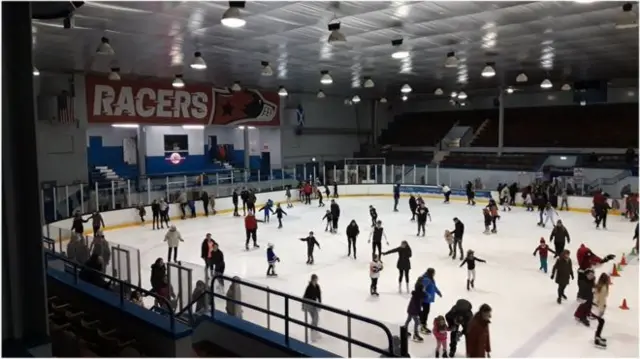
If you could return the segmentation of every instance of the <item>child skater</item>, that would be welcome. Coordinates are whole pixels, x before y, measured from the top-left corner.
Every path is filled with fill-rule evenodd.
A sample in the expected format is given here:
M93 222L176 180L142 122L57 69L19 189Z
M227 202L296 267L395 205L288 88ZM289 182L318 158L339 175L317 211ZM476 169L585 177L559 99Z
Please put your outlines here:
M475 262L487 263L486 261L474 256L474 250L468 250L466 258L462 262L460 266L461 268L465 264L467 264L467 290L470 290L470 288L474 288L474 282L476 277L475 266L476 266Z
M330 210L326 210L326 212L323 218L321 219L326 220L325 231L325 232L330 231L333 233L333 216Z
M378 215L376 210L371 204L369 207L369 212L371 220L371 227L375 227L378 217Z
M286 198L287 208L292 208L293 206L293 204L291 198L291 187L289 184L287 187L286 185L285 194Z
M275 271L275 263L280 261L279 257L275 254L274 249L274 245L270 242L267 247L267 255L268 267L266 275L269 277L276 277L277 275Z
M411 195L410 193L409 203L410 211L412 212L412 216L411 221L415 221L416 212L417 208L418 207L416 198L413 193Z
M146 210L143 203L140 203L137 207L139 218L140 216L141 223L144 227L145 221Z
M417 219L418 229L417 236L422 236L423 238L426 234L425 228L427 220L427 217L431 222L431 217L429 211L427 207L421 204L417 210L416 216L417 214Z
M524 206L525 206L527 211L534 211L534 209L532 197L531 193L526 193L524 197Z
M283 214L286 215L288 214L281 208L281 206L279 202L276 207L275 213L278 220L279 225L278 228L279 229L283 227L282 222Z
M485 229L483 233L484 234L490 234L490 228L492 221L492 216L490 211L488 207L484 207L482 210L483 215L484 219L484 223Z
M426 294L424 287L421 281L417 281L415 285L414 289L411 293L411 298L408 305L407 312L407 318L404 326L408 329L409 324L413 319L414 327L412 339L416 342L423 342L423 338L419 335L420 333L420 318L419 318L423 301ZM409 332L406 334L411 335L411 333Z
M273 210L273 206L274 202L270 199L269 198L267 202L261 209L260 207L259 211L264 211L264 222L269 223L270 219L270 215L271 213L275 213Z
M318 207L323 207L326 205L323 202L323 196L322 192L320 188L316 187L316 191L318 199L319 200Z
M559 216L556 210L552 207L550 203L547 203L544 209L544 213L545 217L544 223L541 223L541 226L544 228L549 221L551 221L551 224L555 227L556 223L559 218Z
M433 324L433 330L432 332L436 340L436 344L435 357L439 358L440 356L441 349L443 353L442 358L448 358L447 351L447 347L448 329L445 317L441 315L436 317Z
M500 214L499 209L495 201L491 202L490 200L490 203L488 207L491 217L491 222L492 226L491 233L496 234L497 232L497 219L501 218L500 217Z
M311 231L308 236L304 238L300 238L300 240L306 242L307 244L307 260L306 264L310 265L314 264L314 259L313 254L315 246L317 246L320 250L320 246L319 244L314 236L314 233Z
M370 271L370 277L371 281L370 290L370 295L375 296L379 296L377 289L377 285L380 273L383 269L383 263L379 259L379 257L375 254L372 255L372 260L369 267Z
M547 263L548 257L548 252L552 252L555 256L556 253L547 246L544 238L541 238L539 243L541 243L536 248L533 253L533 256L536 256L536 254L539 254L540 263L540 267L539 270L541 270L546 274L548 270L548 261Z
M445 230L444 237L449 249L449 255L450 257L453 253L453 235L449 230Z

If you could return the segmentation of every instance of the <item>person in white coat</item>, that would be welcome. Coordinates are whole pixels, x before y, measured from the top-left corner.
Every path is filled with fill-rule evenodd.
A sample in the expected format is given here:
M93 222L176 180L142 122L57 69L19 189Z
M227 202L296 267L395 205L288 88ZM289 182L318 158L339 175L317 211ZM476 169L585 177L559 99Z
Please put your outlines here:
M441 186L442 188L442 192L444 196L444 203L448 204L450 201L451 190L449 186L448 186L443 183Z
M558 220L560 219L558 214L556 210L552 207L550 203L547 203L547 204L544 210L544 214L545 218L544 223L542 223L542 227L544 228L547 224L549 221L555 227Z
M171 262L172 252L173 254L173 258L174 262L177 262L178 248L180 242L185 242L181 236L180 232L177 230L175 225L171 225L168 232L166 234L164 240L168 245L168 262Z
M511 197L509 189L509 187L505 185L502 189L500 193L500 197L501 201L503 204L503 211L507 211L507 210L511 211L511 207L510 205L511 201Z

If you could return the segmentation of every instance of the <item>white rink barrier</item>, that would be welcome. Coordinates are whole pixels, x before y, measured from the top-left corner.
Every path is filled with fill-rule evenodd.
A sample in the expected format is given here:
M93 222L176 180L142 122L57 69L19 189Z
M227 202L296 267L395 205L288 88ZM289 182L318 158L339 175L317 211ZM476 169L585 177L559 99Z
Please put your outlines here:
M369 196L378 196L393 197L393 184L362 184L360 185L341 185L337 187L340 198L346 197ZM106 230L123 228L140 224L138 210L134 208L125 209L102 212L103 219L107 226ZM70 218L44 225L43 235L54 240L64 240L69 238L73 219ZM409 195L408 189L412 193L416 193L426 198L443 198L440 189L436 186L407 185L402 187L402 198ZM592 197L583 197L569 196L568 201L571 211L590 212L592 205ZM285 191L268 192L256 193L257 201L256 206L263 204L269 199L275 202L285 202ZM231 197L216 198L216 210L221 214L233 212L233 205ZM169 214L172 220L180 219L181 212L179 204L170 204ZM465 197L460 190L454 190L450 199L467 201ZM204 213L201 201L196 201L196 211L199 215ZM150 222L152 218L151 207L147 205L145 219ZM522 196L517 194L516 203L522 204ZM481 203L487 199L477 195L476 200ZM491 197L498 199L497 192L491 191ZM292 189L292 195L297 199L297 191ZM91 234L91 228L87 228L86 234ZM63 232L68 234L60 234Z

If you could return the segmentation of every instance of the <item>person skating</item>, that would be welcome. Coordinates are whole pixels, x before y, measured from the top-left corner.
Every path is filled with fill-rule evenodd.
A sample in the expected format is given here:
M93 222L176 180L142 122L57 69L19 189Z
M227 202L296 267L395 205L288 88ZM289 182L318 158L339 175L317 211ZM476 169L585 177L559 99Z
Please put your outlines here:
M265 205L258 210L260 211L264 211L264 222L269 223L270 221L270 216L272 213L276 213L273 211L273 207L274 203L271 199L268 199Z
M588 247L583 244L581 244L579 248L576 252L576 258L578 266L578 281L579 281L585 278L585 274L588 269L592 269L597 266L601 265L614 259L615 259L615 255L611 254L606 255L603 259L593 253Z
M460 253L460 260L462 260L464 255L462 244L464 233L464 225L457 217L453 218L455 229L450 231L453 236L453 250L451 255L452 259L456 260L456 250L459 249Z
M475 288L474 284L475 284L476 273L475 269L476 265L476 262L486 263L486 261L475 256L473 250L468 250L465 258L460 265L460 267L467 265L467 282L466 287L468 291L472 288Z
M556 210L552 207L551 203L547 203L545 207L543 212L544 214L544 221L541 225L543 228L546 227L547 223L551 222L552 226L553 225L558 221L559 221L559 216Z
M476 204L475 199L474 201L475 195L475 191L474 193L473 185L471 181L468 181L465 187L466 194L467 198L467 205L470 205L475 206Z
M188 204L187 193L183 191L181 191L178 196L177 203L179 203L179 205L181 212L181 219L186 219L186 212L185 208L186 208Z
M336 181L334 181L333 184L333 198L339 198L338 191L338 185Z
M444 235L445 241L447 244L449 249L449 253L448 256L451 257L453 253L453 243L454 243L453 239L453 235L450 230L445 230Z
M248 191L247 201L246 205L247 207L247 211L255 214L256 212L256 204L257 198L255 192L256 191L252 189Z
M602 273L598 279L594 291L594 308L592 308L592 316L598 323L598 325L595 333L594 344L598 347L603 348L607 348L607 341L601 336L605 321L603 317L607 306L607 301L609 293L609 275L606 273Z
M376 249L379 256L382 252L381 250L382 244L383 237L387 245L389 245L386 235L382 226L382 222L378 220L375 226L371 232L369 238L368 243L372 243L372 255L376 255Z
M427 326L428 316L429 316L431 304L435 302L436 293L439 297L443 297L437 286L434 279L435 275L435 269L431 268L428 268L424 275L419 279L422 283L425 289L426 294L422 304L422 308L420 316L421 328L421 332L425 334L431 334L430 330Z
M180 233L177 229L175 225L171 225L167 233L165 234L164 241L167 242L168 248L168 258L167 262L171 262L172 254L173 252L173 261L177 263L178 249L179 243L184 241Z
M337 232L340 214L340 209L339 205L334 201L336 200L331 200L330 210L332 215L332 225L333 233Z
M433 335L436 340L435 358L440 358L440 351L444 352L442 358L448 358L447 352L447 348L448 330L446 321L444 316L440 315L441 316L436 317L433 324Z
M489 326L492 313L492 308L487 304L482 304L477 312L469 323L465 340L466 344L466 352L467 358L483 358L490 357L491 350L490 339Z
M448 204L450 203L450 199L451 191L450 187L444 184L444 183L441 185L443 196L444 194L444 202L442 203Z
M413 193L412 193L409 198L409 205L412 216L411 221L415 221L416 211L418 206L417 203L416 198Z
M151 266L150 284L152 288L151 292L157 292L158 288L162 285L163 278L167 275L167 270L166 265L160 256Z
M325 205L323 201L323 194L321 189L319 188L317 188L316 193L317 193L318 201L318 207L324 207Z
M387 255L395 253L398 253L397 267L399 275L398 278L398 291L401 292L402 290L402 283L403 277L405 280L407 294L409 291L409 273L411 268L411 264L410 259L412 256L412 251L407 241L402 241L399 247L390 250L382 253L382 255Z
M168 227L170 226L169 221L170 223L169 213L170 207L168 203L166 202L164 198L161 198L159 202L160 210L160 216L161 224L163 223ZM162 229L164 229L164 226L161 226Z
M325 195L328 199L330 196L330 191L327 184L326 183L322 186L324 187Z
M217 277L217 289L221 291L224 290L224 281L223 277L226 265L225 263L224 256L223 252L221 251L217 242L213 241L211 256L211 260L213 267L213 277Z
M201 257L205 263L205 267L211 276L213 276L214 270L214 265L212 256L213 254L213 249L215 242L212 237L210 233L207 233L201 245Z
M89 252L93 255L98 255L102 258L104 265L104 269L109 265L111 257L111 250L109 242L105 239L103 231L99 230L94 237L89 247Z
M278 203L276 207L275 213L278 220L278 229L282 228L283 227L282 222L283 215L287 215L287 214L281 207L280 203Z
M548 252L550 252L556 255L556 252L550 249L546 243L544 238L541 238L539 244L536 248L533 253L533 256L539 255L540 265L539 270L541 270L546 274L548 270Z
M360 233L359 228L355 220L352 220L348 226L347 227L346 232L348 244L348 257L351 256L352 251L353 249L353 259L357 259L356 241L359 234Z
M287 208L292 208L293 206L293 204L291 198L291 186L289 185L288 184L285 188L285 194L286 198Z
M407 317L404 325L408 332L407 334L410 336L412 335L412 339L417 342L423 342L424 339L420 336L420 320L421 306L423 302L424 298L426 294L423 287L421 280L415 283L414 289L411 293L411 298L408 305L407 310ZM411 321L415 322L414 323L413 335L408 330L408 326Z
M160 229L164 229L164 227L160 216L161 214L160 205L157 200L153 200L152 205L151 203L152 217L152 228L153 230Z
M569 283L569 279L573 280L574 278L571 259L569 258L570 252L569 250L564 250L561 255L556 261L552 269L551 278L553 280L555 276L555 281L558 285L557 294L557 303L561 304L562 300L567 298L564 292L566 287Z
M552 230L549 240L554 244L554 248L555 252L554 258L558 257L563 251L565 247L565 245L570 243L570 236L567 229L564 226L561 220L558 220L553 230Z
M306 264L310 265L314 264L314 257L313 255L315 246L316 246L320 249L321 249L319 243L316 239L313 232L311 231L310 231L308 236L303 238L300 238L301 241L306 242L307 248L307 260Z
M504 186L506 187L503 187L500 193L500 200L503 206L503 211L511 211L511 204L510 206L511 198L510 191L508 186Z
M141 221L141 223L144 227L145 223L146 209L143 203L139 203L137 207L136 207L138 211L138 215Z
M278 275L275 271L276 262L280 262L280 258L275 254L274 249L274 245L270 242L267 247L267 254L268 268L266 274L269 277L275 277Z
M254 212L249 211L247 216L245 218L245 228L246 236L245 249L249 251L249 244L250 240L253 240L253 248L259 248L259 245L257 243L257 232L258 226L257 221L253 213Z
M371 227L375 227L378 217L378 215L376 210L371 204L369 207L369 213L371 220Z
M429 210L426 206L422 205L418 207L417 212L417 224L418 230L416 236L423 236L423 238L426 234L426 229L425 231L427 219L431 220L431 216L430 215Z
M489 213L491 217L491 223L492 227L490 232L493 234L497 234L497 220L501 218L498 206L496 202L492 200L490 200L489 205L486 207L489 209Z
M240 198L242 202L243 216L246 216L247 212L247 202L249 195L249 193L246 187L243 187L240 193Z
M239 215L238 207L239 199L240 195L238 194L238 190L237 188L233 190L232 197L232 203L234 207L233 214L233 216L237 217L241 215Z
M210 199L209 195L207 191L203 190L202 192L201 190L200 199L201 199L205 215L206 216L208 217L209 215L209 199Z
M325 232L330 231L328 232L333 233L333 216L330 210L326 210L325 214L322 218L322 220L326 220L325 231Z
M606 225L607 221L608 213L611 208L609 204L605 201L604 203L597 206L595 206L596 216L596 229L599 229L601 224L603 229L607 229Z
M311 325L314 327L318 327L319 323L319 308L316 303L322 303L321 289L318 282L319 278L316 274L312 274L309 282L305 290L303 297L305 300L302 305L302 309L310 318ZM311 328L311 338L312 342L316 341L320 338L320 334L315 330Z
M563 188L561 192L561 204L559 209L562 210L569 210L568 201L568 196L567 189L565 188Z
M394 206L394 212L398 212L398 202L399 204L401 185L398 183L397 182L394 186L393 190Z
M491 229L492 217L489 207L487 206L482 209L482 211L484 223L485 230L484 230L483 234L489 234L491 233Z
M74 260L79 264L83 264L89 259L90 255L90 249L85 241L83 236L77 233L72 233L69 243L67 245L67 251L66 249L67 258Z
M535 194L535 200L534 202L538 208L539 215L539 219L538 226L543 226L544 220L544 214L548 204L550 205L546 193L540 190L538 190Z
M532 194L528 192L524 194L523 203L526 208L526 210L527 212L534 211L534 209L532 195Z
M417 207L418 206L425 205L425 202L423 198L419 195L416 198Z
M468 301L464 299L459 299L456 303L445 316L450 333L449 348L449 357L453 358L457 350L457 345L461 337L464 335L466 336L468 326L473 316L472 308L472 304Z
M593 292L595 285L595 275L594 270L589 268L584 273L584 275L578 277L578 299L580 304L574 313L574 318L589 328L590 324L588 317L590 315L593 304Z
M383 265L378 256L374 254L370 263L369 268L369 272L371 281L370 288L370 295L375 296L379 296L377 289L377 285L380 273L383 269Z
M82 216L80 212L76 212L73 219L71 229L72 231L81 235L83 235L84 231L84 223L88 222L91 219L89 218L85 220Z

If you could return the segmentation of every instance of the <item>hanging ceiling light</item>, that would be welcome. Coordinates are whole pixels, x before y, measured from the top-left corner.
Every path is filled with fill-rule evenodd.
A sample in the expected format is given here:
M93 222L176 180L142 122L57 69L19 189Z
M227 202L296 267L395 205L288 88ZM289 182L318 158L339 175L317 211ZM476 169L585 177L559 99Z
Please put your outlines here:
M441 94L442 96L444 92L443 91L441 88L437 88L434 92L434 94L440 96Z
M321 71L321 78L320 80L321 84L325 85L329 85L333 83L333 79L332 78L326 70L322 70L324 71Z
M495 70L492 65L491 63L487 63L487 64L482 71L481 76L487 78L494 77L496 74Z
M235 92L238 92L242 90L242 88L239 82L235 81L233 85L232 84L231 90Z
M110 44L109 39L105 37L101 37L101 42L96 51L97 55L102 55L109 56L114 55L114 51Z
M457 92L453 91L450 96L452 98L457 98L458 94Z
M381 97L379 101L381 103L387 103L387 101L386 97Z
M458 65L458 59L455 55L455 52L448 52L446 56L445 65L443 65L447 68L456 68Z
M506 92L509 94L511 94L516 90L512 87L508 87L506 90Z
M352 105L353 104L350 98L346 98L344 101L344 104L350 106L348 105Z
M409 52L402 48L403 41L402 37L401 39L393 40L392 41L392 45L395 49L391 56L394 59L404 59L410 56Z
M39 76L40 74L39 70L34 66L33 65L33 69L32 72L33 76Z
M520 73L516 78L516 82L521 83L527 82L528 80L528 78L526 74L524 73Z
M358 95L354 95L351 100L354 103L359 103L361 100L359 96Z
M270 66L269 62L265 61L261 61L262 69L261 75L264 76L271 76L273 75L273 71L271 67Z
M190 65L191 68L195 70L203 70L207 68L206 61L202 58L202 54L199 52L195 52L193 61Z
M182 74L177 74L176 73L175 78L172 83L172 86L175 88L182 88L186 85L185 84L182 78L183 77Z
M278 95L282 97L284 97L288 96L288 93L286 89L284 88L286 87L280 86L278 91Z
M370 77L365 77L365 80L363 86L366 88L372 88L376 85Z
M463 100L467 99L467 95L464 91L460 91L458 94L457 98L461 100Z
M567 91L571 90L571 86L569 84L565 83L561 88L562 91Z
M317 93L317 98L322 99L324 99L326 97L325 93L321 90L320 89Z
M246 6L244 1L229 1L229 7L222 16L221 23L225 26L232 28L237 28L245 26L246 22L242 17L241 19L240 9L242 9Z
M111 81L117 81L121 80L120 73L119 75L120 69L119 67L112 67L110 72L108 76L108 79Z
M412 88L407 84L406 84L402 86L400 92L401 90L401 92L406 94L411 92L412 90Z
M401 97L402 101L407 101L408 100L408 96L406 95L404 95Z
M553 87L553 86L550 80L546 79L541 82L540 87L543 89L548 89Z
M328 23L328 29L330 32L330 34L327 41L331 44L331 43L342 42L346 42L346 37L340 31L340 22L336 22L332 23Z

